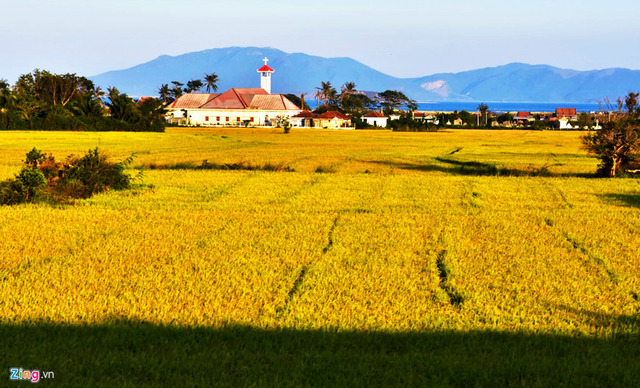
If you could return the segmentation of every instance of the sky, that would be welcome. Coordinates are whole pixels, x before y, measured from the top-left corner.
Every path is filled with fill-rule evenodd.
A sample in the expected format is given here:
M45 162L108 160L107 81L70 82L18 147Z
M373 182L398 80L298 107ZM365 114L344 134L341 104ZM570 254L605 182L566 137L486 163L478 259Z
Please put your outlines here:
M387 74L398 77L416 77L445 72L456 72L517 62L550 65L578 70L587 70L617 67L640 69L640 0L553 0L526 1L412 0L383 1L377 0L306 1L202 0L0 0L2 48L0 55L0 78L15 82L18 76L38 68L58 73L74 73L85 76L127 68L152 60L161 55L175 55L215 48L234 46L272 47L288 52L298 52L327 57L350 57Z

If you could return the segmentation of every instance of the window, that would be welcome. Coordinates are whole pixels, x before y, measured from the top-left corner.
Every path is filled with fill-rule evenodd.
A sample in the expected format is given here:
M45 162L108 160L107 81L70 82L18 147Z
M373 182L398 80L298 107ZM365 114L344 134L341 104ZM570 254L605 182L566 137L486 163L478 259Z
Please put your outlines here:
M225 117L225 121L228 122L229 122L229 117Z
M254 117L251 117L250 120L252 122L254 122Z
M220 116L217 116L216 118L216 122L217 120L219 123L220 119Z
M205 118L205 122L206 120L208 123L209 119L209 116L206 116Z
M241 121L239 116L238 118L237 116L237 120L235 121L240 122Z

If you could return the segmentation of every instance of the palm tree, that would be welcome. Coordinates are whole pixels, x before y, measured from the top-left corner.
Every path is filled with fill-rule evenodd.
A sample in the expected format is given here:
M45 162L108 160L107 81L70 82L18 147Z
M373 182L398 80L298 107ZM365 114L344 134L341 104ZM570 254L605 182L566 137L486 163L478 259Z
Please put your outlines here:
M341 92L340 96L341 104L343 104L345 98L352 94L353 94L357 91L356 89L356 85L354 82L350 81L344 84L341 88Z
M483 118L483 122L485 126L487 125L488 117L487 117L489 109L489 108L486 104L482 103L477 107L477 109L480 113L480 116Z
M310 111L311 109L307 103L306 103L305 99L306 93L301 93L300 97L301 103L301 109L305 110L309 110Z
M325 82L321 82L320 87L316 87L317 92L315 94L316 99L318 100L318 106L321 99L323 100L323 105L327 105L327 102L335 102L337 99L337 92L335 88L333 88L330 81Z
M315 98L317 102L317 106L319 109L320 105L320 101L324 98L322 87L316 87L316 92L314 95Z
M167 103L171 95L171 90L168 85L169 84L162 84L160 88L158 89L158 93L161 99L166 103Z
M215 73L207 74L205 72L204 82L205 80L207 94L208 92L209 94L212 89L214 92L218 90L218 86L217 84L219 81L219 77Z
M201 80L192 79L187 82L187 92L191 93L192 92L196 92L203 87L203 84Z

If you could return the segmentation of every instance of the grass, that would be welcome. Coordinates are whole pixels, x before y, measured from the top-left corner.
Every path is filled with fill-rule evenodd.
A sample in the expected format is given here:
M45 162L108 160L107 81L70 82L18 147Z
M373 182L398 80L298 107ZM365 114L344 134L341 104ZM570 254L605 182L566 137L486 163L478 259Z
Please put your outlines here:
M70 206L24 205L0 208L0 338L1 365L56 371L55 384L80 385L418 385L633 386L640 378L639 342L640 188L636 179L595 179L596 160L584 155L576 132L462 131L399 134L385 131L294 130L288 135L253 129L169 129L166 134L2 132L0 171L6 178L18 170L25 152L34 146L60 156L100 146L117 158L137 153L136 167L165 166L144 171L144 185L130 191L104 193Z

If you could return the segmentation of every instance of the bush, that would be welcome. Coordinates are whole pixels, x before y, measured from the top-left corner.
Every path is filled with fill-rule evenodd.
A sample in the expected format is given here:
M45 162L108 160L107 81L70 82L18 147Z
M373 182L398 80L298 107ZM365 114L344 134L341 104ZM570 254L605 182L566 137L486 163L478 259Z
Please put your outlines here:
M91 150L83 157L69 157L66 162L59 162L51 155L47 156L35 148L26 154L25 166L14 179L0 182L0 204L10 205L28 202L39 202L66 203L73 199L90 198L93 194L112 189L117 190L127 189L131 187L131 178L125 171L126 167L132 162L133 157L127 158L124 162L114 163L109 161L107 156L101 154L98 148Z
M601 130L587 134L582 137L583 144L589 153L597 156L601 162L598 168L598 174L602 176L614 177L628 169L637 169L640 162L640 120L627 118L624 118L617 121L606 123Z

